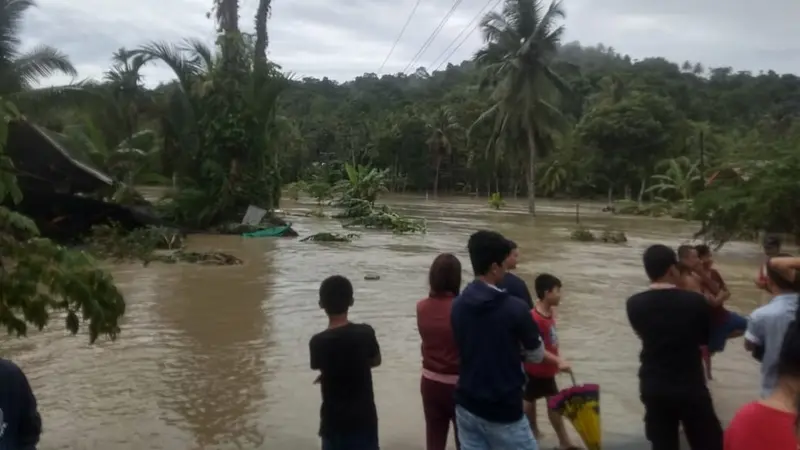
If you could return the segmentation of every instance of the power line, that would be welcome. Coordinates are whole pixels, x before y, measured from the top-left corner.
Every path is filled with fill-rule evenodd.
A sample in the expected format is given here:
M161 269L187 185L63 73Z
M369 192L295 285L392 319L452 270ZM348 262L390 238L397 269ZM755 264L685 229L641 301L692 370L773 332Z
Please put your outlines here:
M479 24L475 24L475 25L472 29L453 50L449 53L445 59L441 61L438 65L432 72L434 72L439 69L442 65L450 60L450 59L460 48L469 38L477 29ZM494 5L489 9L492 10L503 0L497 0Z
M481 17L484 12L489 6L493 0L488 0L486 3L478 12L467 25L465 25L459 33L441 53L430 65L433 66L445 55L462 36L467 30L471 28L476 21Z
M399 34L393 44L390 50L377 72L379 75L393 53L396 47L403 35L414 15L417 9L421 2L421 0L417 0L408 17Z
M420 49L402 71L404 73L408 71L410 67L417 63L421 57L441 31L458 6L459 6L462 0L455 0L449 11L445 15L440 22L425 42Z

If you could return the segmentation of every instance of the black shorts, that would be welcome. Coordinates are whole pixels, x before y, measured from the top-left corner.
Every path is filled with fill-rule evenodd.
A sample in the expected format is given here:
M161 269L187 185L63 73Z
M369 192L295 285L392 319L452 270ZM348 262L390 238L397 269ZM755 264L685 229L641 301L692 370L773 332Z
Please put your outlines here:
M549 397L558 394L558 388L554 377L545 378L528 376L523 395L524 400L530 402L537 399Z

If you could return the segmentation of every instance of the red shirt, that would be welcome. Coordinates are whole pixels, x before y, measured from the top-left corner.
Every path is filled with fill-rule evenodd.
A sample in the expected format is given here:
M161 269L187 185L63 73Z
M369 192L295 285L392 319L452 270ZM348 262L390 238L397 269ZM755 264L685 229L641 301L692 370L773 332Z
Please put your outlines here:
M771 408L758 402L753 402L742 407L736 414L724 434L724 450L798 450L798 442L795 432L795 424L796 414L789 413Z
M537 325L545 347L545 350L555 355L558 355L558 342L555 325L556 325L555 319L552 314L549 316L542 315L535 307L531 312L533 318ZM542 362L537 364L531 363L525 363L525 370L527 374L534 377L545 378L555 377L558 373L558 368L555 364Z
M450 295L442 297L430 297L420 300L417 304L417 324L419 333L422 340L421 348L423 368L439 374L457 375L459 371L459 358L458 351L451 326L450 312L454 296Z

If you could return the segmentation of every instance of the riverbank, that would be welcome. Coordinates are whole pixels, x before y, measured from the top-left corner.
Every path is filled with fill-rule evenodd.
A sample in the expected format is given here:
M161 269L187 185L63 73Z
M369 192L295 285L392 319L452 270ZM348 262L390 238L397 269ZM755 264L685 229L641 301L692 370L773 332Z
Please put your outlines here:
M493 211L482 201L465 199L429 200L401 197L386 200L399 213L427 219L427 235L393 235L389 232L367 232L351 243L302 243L295 239L244 239L237 236L188 236L188 249L196 251L218 250L239 256L245 264L226 267L154 264L144 269L139 263L113 266L116 280L127 297L128 309L119 341L88 347L83 336L69 338L59 329L32 334L28 340L2 339L2 355L16 360L29 375L39 401L46 428L40 449L126 450L146 440L150 450L318 448L319 387L312 384L315 375L308 367L308 338L326 325L324 315L317 305L317 286L324 276L337 272L352 278L357 294L351 318L373 324L382 348L384 364L374 372L382 447L389 450L420 449L425 431L419 395L419 345L414 316L414 303L425 294L427 268L437 252L455 252L467 268L466 237L477 228L493 228L518 242L522 255L518 273L530 283L540 270L557 274L565 283L559 335L564 353L575 369L579 381L600 383L602 418L610 449L633 450L637 436L642 436L642 410L637 391L638 341L628 327L623 306L626 296L646 286L640 260L642 248L656 241L676 245L690 238L694 225L672 220L613 216L582 207L582 220L596 229L610 224L626 230L627 244L580 243L568 240L574 221L574 205L541 201L537 218L527 216L524 203L510 202L504 211ZM728 422L737 408L758 395L758 367L734 340L726 352L714 359L715 380L710 383L720 417ZM731 243L716 258L733 292L732 309L747 313L762 299L751 283L760 261L758 244ZM292 222L301 236L323 231L342 232L338 221L293 215ZM312 209L313 203L283 202L287 210ZM379 281L364 281L366 271L380 274Z

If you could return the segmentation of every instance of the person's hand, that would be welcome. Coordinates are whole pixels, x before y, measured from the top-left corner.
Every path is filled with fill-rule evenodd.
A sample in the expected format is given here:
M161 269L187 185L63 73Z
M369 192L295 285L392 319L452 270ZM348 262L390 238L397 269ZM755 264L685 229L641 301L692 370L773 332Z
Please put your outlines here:
M560 358L557 365L560 372L571 373L572 369L571 370L571 365L565 360Z

